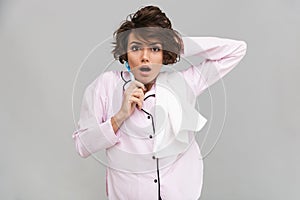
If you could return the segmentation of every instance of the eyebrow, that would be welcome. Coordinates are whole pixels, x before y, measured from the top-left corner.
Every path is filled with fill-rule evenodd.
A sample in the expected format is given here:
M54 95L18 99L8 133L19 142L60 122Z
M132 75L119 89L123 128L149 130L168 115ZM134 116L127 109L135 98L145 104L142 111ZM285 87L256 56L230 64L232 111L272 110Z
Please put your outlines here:
M156 44L162 45L162 43L160 42L153 42L146 45L158 45ZM128 45L135 44L142 45L143 43L135 41L133 41Z

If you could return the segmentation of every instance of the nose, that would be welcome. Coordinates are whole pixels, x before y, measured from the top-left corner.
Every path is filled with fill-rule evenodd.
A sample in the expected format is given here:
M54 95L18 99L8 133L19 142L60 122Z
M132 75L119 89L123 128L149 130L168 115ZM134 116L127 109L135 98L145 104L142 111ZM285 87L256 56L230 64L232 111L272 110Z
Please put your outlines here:
M149 61L150 57L150 53L148 48L143 48L141 57L141 61L144 63L150 62Z

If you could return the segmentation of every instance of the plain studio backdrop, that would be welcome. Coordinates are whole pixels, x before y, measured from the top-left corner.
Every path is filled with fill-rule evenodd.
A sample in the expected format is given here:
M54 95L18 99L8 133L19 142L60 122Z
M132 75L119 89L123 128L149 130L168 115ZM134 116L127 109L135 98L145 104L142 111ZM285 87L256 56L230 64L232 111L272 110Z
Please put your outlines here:
M202 149L207 155L204 160L204 183L201 200L283 200L300 200L299 188L300 184L300 135L299 121L300 111L299 104L300 66L299 62L300 42L300 3L296 0L263 0L245 1L241 0L183 1L118 1L24 0L1 0L0 5L0 86L1 90L0 107L1 136L0 143L0 199L7 200L67 200L87 200L105 199L105 167L92 157L85 159L78 156L71 136L75 128L72 111L72 97L73 85L78 69L91 50L100 43L97 53L90 56L80 72L74 92L74 115L78 119L78 111L84 87L109 66L123 69L117 62L113 62L109 42L113 32L128 15L143 6L151 4L158 5L171 19L175 29L186 36L215 36L245 40L248 45L247 55L235 69L220 82L214 85L199 98L200 111L210 120L211 128L205 144ZM218 135L218 131L222 133L213 151L209 151ZM220 126L225 116L224 127ZM204 139L200 132L199 140ZM214 104L214 112L210 109Z

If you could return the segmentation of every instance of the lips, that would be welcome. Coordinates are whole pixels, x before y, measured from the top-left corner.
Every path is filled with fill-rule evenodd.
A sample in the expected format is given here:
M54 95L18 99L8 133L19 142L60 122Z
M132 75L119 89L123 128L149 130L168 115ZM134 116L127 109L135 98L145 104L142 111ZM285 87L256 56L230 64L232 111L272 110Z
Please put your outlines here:
M147 72L151 71L151 68L149 66L145 65L142 66L138 69L142 72Z

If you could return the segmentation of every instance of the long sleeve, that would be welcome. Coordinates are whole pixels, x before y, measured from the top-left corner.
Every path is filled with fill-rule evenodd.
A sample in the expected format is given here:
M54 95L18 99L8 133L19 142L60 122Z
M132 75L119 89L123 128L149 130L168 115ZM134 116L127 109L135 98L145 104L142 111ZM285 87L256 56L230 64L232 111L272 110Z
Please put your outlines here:
M78 128L73 134L73 138L75 141L76 149L80 156L87 157L93 153L110 147L117 143L119 139L119 135L116 135L113 130L110 119L106 119L107 117L106 105L107 103L107 95L105 91L105 85L109 84L104 80L102 75L97 79L90 85L86 88L83 99L81 108L80 117L78 124Z
M215 37L183 37L184 49L184 53L181 57L198 56L204 59L201 63L192 66L183 71L182 70L183 75L195 94L197 96L203 92L207 88L223 77L235 67L241 60L244 56L246 52L247 46L244 41L240 41L228 39L224 39Z

